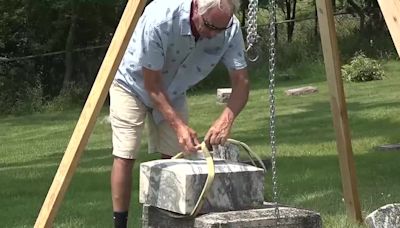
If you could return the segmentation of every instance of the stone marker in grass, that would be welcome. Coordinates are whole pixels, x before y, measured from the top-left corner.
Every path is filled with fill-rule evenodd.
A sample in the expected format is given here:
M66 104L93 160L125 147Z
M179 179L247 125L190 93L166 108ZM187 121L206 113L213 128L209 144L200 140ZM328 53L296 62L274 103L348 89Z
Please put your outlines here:
M377 209L366 217L365 222L369 228L396 228L400 227L400 203L395 203L393 204L389 204Z
M386 145L382 145L378 146L379 151L387 152L390 151L400 151L400 144L384 144Z
M218 88L217 91L217 104L226 104L228 101L230 97L232 90L231 88Z
M307 95L308 94L317 93L318 91L319 90L315 87L311 86L307 86L305 87L296 88L292 89L286 90L286 95L291 96Z

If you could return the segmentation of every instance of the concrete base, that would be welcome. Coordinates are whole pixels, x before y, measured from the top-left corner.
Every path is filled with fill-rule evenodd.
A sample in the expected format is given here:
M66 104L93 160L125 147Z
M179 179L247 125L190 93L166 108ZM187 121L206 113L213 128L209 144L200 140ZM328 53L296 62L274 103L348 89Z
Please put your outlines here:
M278 222L275 215L275 208L270 205L265 204L262 208L258 209L213 213L205 214L192 219L182 218L175 218L163 210L147 205L143 205L142 224L142 228L214 228L218 228L222 227L227 228L263 228L276 227L276 223L277 221L280 228L322 228L322 221L319 213L308 210L288 207L284 206L279 206L280 218Z

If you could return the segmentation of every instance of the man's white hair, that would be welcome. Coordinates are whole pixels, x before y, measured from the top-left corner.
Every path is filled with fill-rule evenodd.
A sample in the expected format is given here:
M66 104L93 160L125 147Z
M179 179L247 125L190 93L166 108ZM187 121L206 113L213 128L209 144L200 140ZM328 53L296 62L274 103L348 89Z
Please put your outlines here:
M236 13L239 10L240 6L240 0L196 0L198 5L199 14L202 15L208 10L214 7L218 7L222 10L222 6L221 2L224 1L228 4L232 13Z

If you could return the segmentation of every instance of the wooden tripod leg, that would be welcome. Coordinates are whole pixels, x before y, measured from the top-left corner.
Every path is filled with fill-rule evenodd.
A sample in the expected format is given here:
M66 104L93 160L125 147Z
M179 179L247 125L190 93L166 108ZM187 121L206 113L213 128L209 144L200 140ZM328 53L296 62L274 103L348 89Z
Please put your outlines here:
M145 6L146 0L130 0L127 4L119 24L98 73L95 81L85 105L82 111L79 119L58 169L34 226L35 228L48 227L52 227L53 222L75 171L80 158L87 143L96 121L96 119L102 107L115 74L117 70L137 22Z
M322 48L323 51L325 67L328 84L334 129L336 134L336 141L343 188L343 195L346 207L348 217L362 224L362 218L361 209L357 187L357 181L354 162L349 125L346 103L341 73L341 68L335 24L333 13L332 4L330 0L316 0Z
M381 10L392 38L398 54L400 58L400 1L398 0L378 0Z

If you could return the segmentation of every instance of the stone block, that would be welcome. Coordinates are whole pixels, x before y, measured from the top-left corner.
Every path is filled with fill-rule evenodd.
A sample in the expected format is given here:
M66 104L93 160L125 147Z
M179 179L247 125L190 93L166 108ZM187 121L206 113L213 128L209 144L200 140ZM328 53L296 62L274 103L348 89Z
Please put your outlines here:
M239 160L240 154L240 150L238 146L228 142L223 145L213 146L213 151L212 151L214 159L215 158L233 161L238 162Z
M242 153L247 155L243 156L247 159L241 161L240 156L240 150L239 146L236 145L229 142L227 142L223 145L213 146L213 151L209 151L211 152L213 157L219 159L228 160L236 162L244 163L250 165L255 165L256 167L263 168L263 166L254 158L253 163L245 152ZM271 160L269 159L263 159L261 161L266 169L268 170L266 171L270 170L271 164Z
M296 96L310 94L319 92L317 91L319 90L315 87L311 86L307 86L305 87L296 88L292 89L286 90L286 95L291 96Z
M155 207L147 205L143 205L142 222L142 228L168 228L172 227L177 228L218 228L222 227L227 228L271 228L276 227L276 222L278 222L279 228L322 228L322 221L319 213L308 210L283 206L279 206L280 219L278 221L275 215L275 208L266 204L261 207L263 208L224 212L218 212L201 215L195 218L175 218L164 211Z
M217 103L222 104L226 104L228 101L230 97L232 90L231 88L218 88L217 91Z
M208 173L206 160L170 159L167 160L156 160L142 163L140 167L140 188L139 199L140 203L148 204L163 209L182 214L189 214L193 209L201 193ZM250 165L224 160L214 160L215 174L214 181L206 197L201 213L220 211L238 210L259 207L263 205L264 181L265 174L264 170Z
M396 228L400 227L400 203L396 203L394 204L389 204L382 207L376 210L370 214L366 217L365 222L369 228Z

